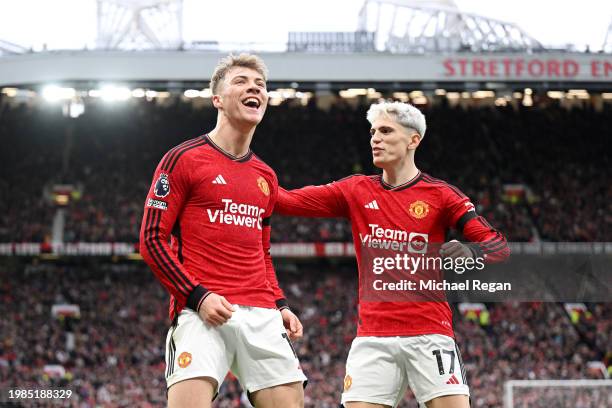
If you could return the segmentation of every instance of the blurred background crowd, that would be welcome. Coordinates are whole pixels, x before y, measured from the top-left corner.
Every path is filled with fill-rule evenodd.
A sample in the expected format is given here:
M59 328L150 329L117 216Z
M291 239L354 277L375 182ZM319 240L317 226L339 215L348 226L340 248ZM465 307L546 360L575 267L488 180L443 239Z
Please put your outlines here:
M587 107L565 109L553 104L536 108L490 107L452 107L442 104L423 108L428 124L427 133L416 155L417 166L423 171L457 186L477 204L478 212L506 234L510 241L609 241L612 237L612 186L608 181L611 175L609 125L612 121L612 109L608 103L601 112ZM50 240L55 206L45 201L44 187L63 183L76 186L80 195L68 205L64 231L64 242L137 242L144 200L155 167L166 151L185 140L201 135L214 127L216 113L213 108L195 109L189 104L178 101L167 106L145 101L131 101L128 106L117 107L100 102L91 106L78 119L64 118L59 107L4 107L0 113L0 132L5 147L0 153L0 191L10 192L12 199L0 202L0 242L42 242ZM252 150L277 172L282 187L295 188L310 184L323 184L355 173L374 174L369 146L369 125L365 118L368 105L353 107L340 101L328 110L318 109L314 103L304 106L272 106L255 134ZM350 228L342 220L311 220L276 217L273 226L273 242L351 241Z
M0 270L0 389L18 388L66 387L75 391L68 404L77 407L156 407L165 405L164 348L167 326L167 295L143 263L116 263L96 259L51 263L8 259ZM567 110L549 102L533 107L453 107L446 104L423 108L429 127L416 157L418 168L455 185L473 199L479 213L514 242L545 241L600 242L612 240L612 169L609 125L612 121L610 104L597 111L587 105ZM144 200L155 167L166 151L185 140L200 135L213 128L217 112L178 101L163 105L144 100L131 101L120 107L93 102L79 119L66 118L58 107L25 105L0 107L0 172L0 242L50 242L58 207L46 194L55 185L72 185L75 193L64 211L63 241L68 242L137 242ZM561 303L488 303L486 320L454 311L457 339L466 365L474 407L501 407L504 381L511 379L566 379L601 378L605 373L592 367L593 360L610 367L612 356L612 305L588 303L577 319ZM326 183L354 173L374 174L369 146L369 126L365 118L368 104L353 106L339 101L326 111L315 106L272 105L255 134L252 150L276 171L281 185L287 188ZM305 406L312 408L338 407L346 357L356 330L357 277L354 260L338 262L279 263L277 272L282 286L305 327L305 335L295 346L309 380ZM313 220L285 217L273 217L273 242L350 242L350 224L338 219ZM248 407L238 383L231 375L222 387L216 408ZM575 395L575 406L589 407L611 406L610 396ZM51 309L55 304L77 304L81 317L52 318ZM521 406L534 406L536 398L524 391ZM61 375L45 372L48 365L60 365L66 369ZM401 408L417 406L409 392Z
M73 389L74 395L65 405L79 407L159 407L165 404L164 356L165 338L169 325L165 292L144 265L92 265L31 265L25 270L0 271L0 302L3 318L0 322L0 389L57 387ZM573 323L561 303L488 303L489 319L473 319L454 308L454 325L467 372L474 407L502 407L504 381L512 379L563 379L602 378L602 371L593 371L588 362L610 360L612 308L609 304L588 304L590 316ZM344 378L344 364L356 330L357 277L352 265L335 266L321 265L303 265L291 271L280 268L279 277L293 310L299 315L304 326L304 337L294 345L309 381L306 390L306 408L337 408ZM239 408L247 405L237 380L230 375L222 387L215 407L220 408ZM56 303L74 303L80 306L80 319L72 318L68 328L65 319L51 318L50 309ZM566 399L563 406L600 407L609 406L610 393L598 395L583 390L582 406ZM59 364L66 368L66 375L56 377L45 374L45 365ZM417 407L412 395L409 391L400 407ZM541 398L541 393L529 399L529 393L523 391L526 403ZM36 299L35 303L17 301L25 298ZM35 345L22 339L35 339Z

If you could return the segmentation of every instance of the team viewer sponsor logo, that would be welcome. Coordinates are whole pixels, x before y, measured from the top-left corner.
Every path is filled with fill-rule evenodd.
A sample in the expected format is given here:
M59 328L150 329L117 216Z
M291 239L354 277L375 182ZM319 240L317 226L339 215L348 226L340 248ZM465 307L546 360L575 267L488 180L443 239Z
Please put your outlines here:
M428 239L428 234L416 233L410 233L409 238L409 251L416 253L425 253L427 249Z
M159 200L154 200L156 199L149 198L147 202L147 207L150 207L160 209L165 211L166 209L167 211L167 203L163 201Z
M428 239L428 234L411 232L380 227L378 224L369 224L370 230L368 234L359 234L362 245L369 248L385 249L402 252L424 253L427 251Z
M222 199L223 208L214 210L208 209L206 210L210 222L226 225L231 225L244 226L250 228L262 229L262 217L266 210L257 206L235 202L231 199Z

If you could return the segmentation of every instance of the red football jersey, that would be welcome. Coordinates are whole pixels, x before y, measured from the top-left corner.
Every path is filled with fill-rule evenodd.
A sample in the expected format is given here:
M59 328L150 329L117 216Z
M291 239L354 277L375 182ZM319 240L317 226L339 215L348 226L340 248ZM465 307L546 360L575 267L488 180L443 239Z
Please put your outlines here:
M352 232L360 273L365 273L361 264L361 243L377 237L394 236L415 237L430 243L444 243L447 231L451 228L457 228L469 240L478 244L476 251L478 255L484 255L489 263L507 258L509 251L505 238L476 213L473 205L468 198L455 187L421 172L414 179L402 185L394 187L385 183L380 175L374 176L355 175L323 186L309 186L292 191L280 190L275 211L287 215L348 218L352 224ZM453 335L451 310L447 302L411 302L363 301L364 287L359 287L359 317L358 336L409 336L429 334Z
M284 296L278 285L270 255L270 218L278 193L278 182L275 172L251 152L240 158L233 157L218 147L206 135L188 141L170 150L162 159L155 172L150 190L146 198L140 236L140 252L158 279L171 294L170 313L171 319L186 306L196 311L205 294L210 291L226 297L229 302L240 305L273 308L284 302Z

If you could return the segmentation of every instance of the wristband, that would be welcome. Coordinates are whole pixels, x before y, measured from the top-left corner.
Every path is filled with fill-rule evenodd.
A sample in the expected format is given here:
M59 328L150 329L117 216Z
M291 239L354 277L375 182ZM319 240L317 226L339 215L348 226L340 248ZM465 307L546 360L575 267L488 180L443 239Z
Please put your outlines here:
M199 308L201 303L207 295L211 293L211 292L201 285L197 284L187 298L186 302L186 306L193 310L197 312Z
M284 309L290 309L287 302L286 298L276 299L276 306L279 311L283 310Z

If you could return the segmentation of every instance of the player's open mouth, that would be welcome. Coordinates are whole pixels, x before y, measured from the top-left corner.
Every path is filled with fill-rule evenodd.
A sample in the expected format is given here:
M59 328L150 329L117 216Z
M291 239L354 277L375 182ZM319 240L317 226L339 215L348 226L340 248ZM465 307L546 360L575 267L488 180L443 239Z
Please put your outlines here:
M257 98L253 97L249 97L242 101L243 105L244 105L250 108L257 109L260 107L261 103Z

